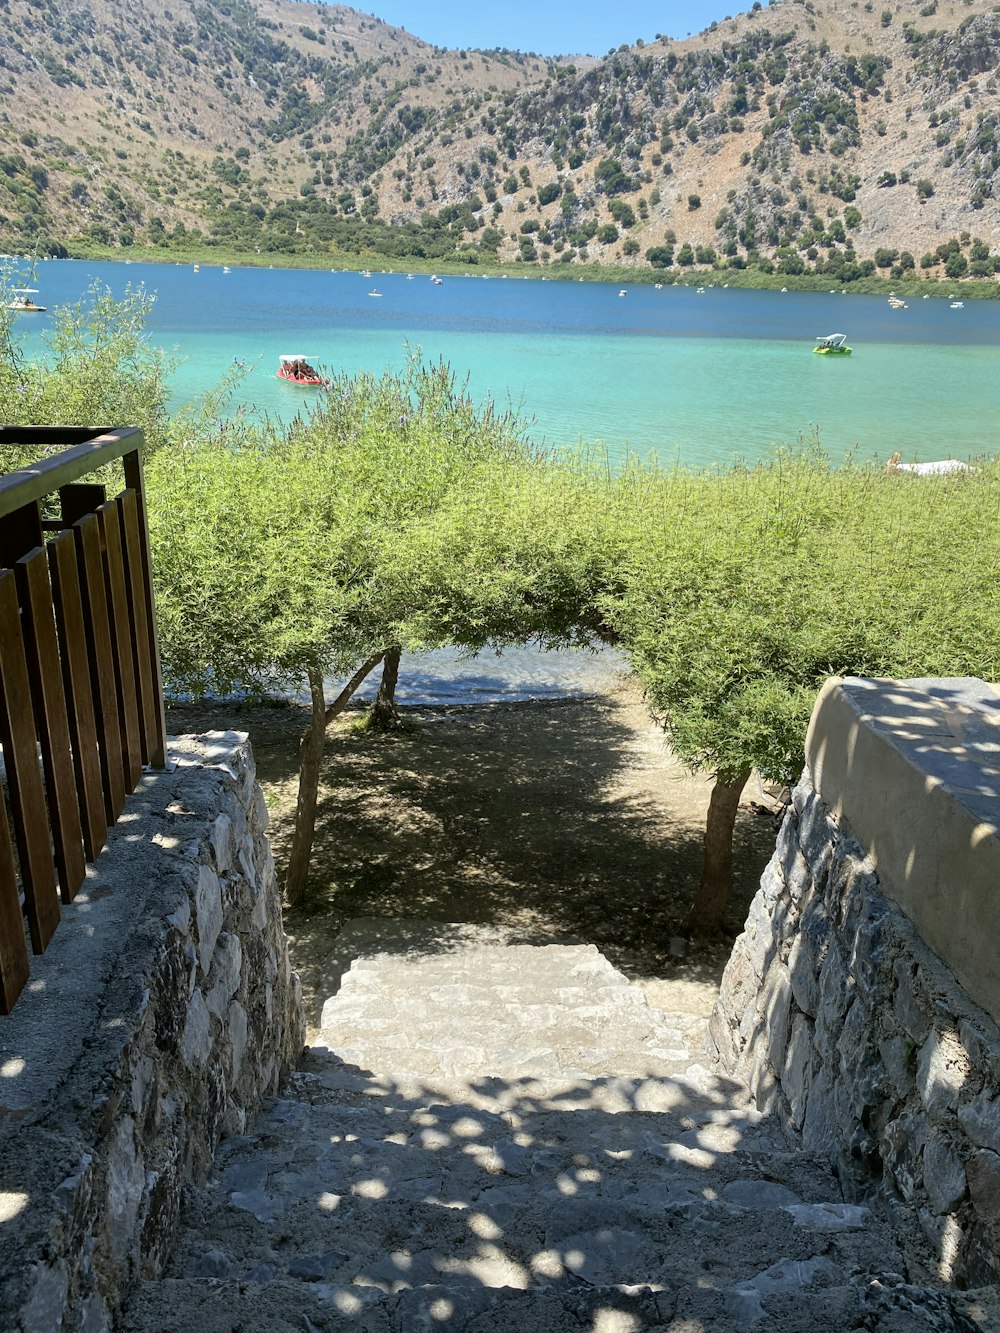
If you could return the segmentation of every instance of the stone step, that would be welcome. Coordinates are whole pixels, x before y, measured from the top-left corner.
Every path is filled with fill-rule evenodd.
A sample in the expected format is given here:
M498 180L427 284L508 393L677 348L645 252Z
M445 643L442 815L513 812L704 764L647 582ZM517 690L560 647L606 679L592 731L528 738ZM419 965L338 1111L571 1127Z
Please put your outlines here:
M686 1051L650 1050L640 1060L633 1051L594 1046L575 1047L555 1052L544 1046L491 1049L488 1044L480 1046L401 1044L397 1046L335 1046L334 1051L345 1061L362 1070L388 1070L392 1079L421 1079L430 1081L493 1078L510 1083L528 1078L538 1081L562 1081L602 1077L628 1079L668 1079L685 1073L690 1066L690 1056Z
M469 939L452 952L444 952L442 939L436 936L436 951L406 945L401 952L375 952L354 960L342 976L339 990L324 1004L317 1042L349 1065L395 1078L447 1080L493 1077L507 1080L612 1077L670 1078L681 1073L695 1061L705 1033L704 1023L689 1016L677 1026L647 1004L643 992L614 969L593 946L481 944Z
M299 1076L295 1096L276 1103L251 1136L226 1142L218 1157L219 1176L197 1201L197 1212L173 1259L172 1278L188 1284L187 1298L211 1303L197 1284L221 1280L261 1286L268 1303L275 1283L299 1293L281 1295L282 1312L299 1305L317 1327L340 1327L329 1303L360 1289L378 1328L411 1329L407 1301L390 1301L410 1288L464 1294L461 1309L485 1290L533 1292L540 1312L550 1309L554 1290L582 1283L586 1289L651 1286L676 1294L692 1281L728 1289L752 1282L778 1259L804 1266L821 1257L841 1275L870 1271L871 1255L895 1270L904 1262L885 1227L865 1209L842 1205L826 1167L800 1153L772 1151L765 1120L719 1107L696 1116L560 1110L544 1102L501 1113L391 1095L333 1101L316 1076ZM171 1305L170 1283L132 1326L152 1332Z
M977 1307L975 1293L941 1293L905 1283L896 1275L848 1274L833 1261L820 1254L805 1261L783 1258L738 1283L719 1282L710 1275L681 1284L600 1284L572 1274L526 1289L514 1286L493 1287L451 1275L386 1292L381 1286L325 1280L326 1255L300 1268L309 1278L291 1278L262 1263L250 1277L172 1278L144 1290L118 1326L121 1333L285 1333L557 1333L695 1333L737 1333L764 1328L789 1333L865 1329L872 1333L966 1333L985 1326L973 1322ZM205 1268L225 1269L225 1257L216 1253L205 1257Z
M660 1013L591 946L509 944L474 927L405 929L366 923L356 939L377 935L377 946L342 962L340 988L323 1008L323 1029L284 1092L245 1134L220 1145L213 1177L190 1199L186 1222L164 1280L142 1285L120 1324L122 1333L310 1333L349 1329L354 1333L631 1333L735 1333L767 1327L783 1333L861 1328L888 1333L970 1333L957 1297L905 1283L908 1260L885 1219L866 1207L845 1203L826 1163L788 1148L779 1123L753 1109L746 1089L702 1061L703 1019Z

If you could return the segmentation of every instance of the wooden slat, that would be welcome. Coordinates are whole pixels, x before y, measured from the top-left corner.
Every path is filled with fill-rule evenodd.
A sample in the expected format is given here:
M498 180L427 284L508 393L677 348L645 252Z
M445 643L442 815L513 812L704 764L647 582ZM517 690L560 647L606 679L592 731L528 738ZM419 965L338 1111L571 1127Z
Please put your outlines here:
M24 505L5 516L0 526L0 566L12 568L18 559L43 543L43 535L39 502L33 502Z
M106 840L107 825L96 722L76 545L73 533L64 532L47 545L54 604L77 790L82 818L84 847L88 860L95 860Z
M17 878L5 803L0 793L0 1014L9 1014L28 979L29 973L28 952L24 936L24 918L20 903Z
M142 764L139 731L139 711L124 565L118 500L114 500L102 505L98 512L104 550L106 584L115 671L117 703L123 744L123 754L127 791L131 792L139 780Z
M68 721L52 602L48 560L44 548L37 549L20 560L15 568L18 595L22 610L22 632L44 770L56 865L62 902L71 903L85 877L82 827L75 783Z
M0 730L29 928L34 952L43 952L58 924L60 916L47 815L36 748L36 734L14 573L0 572Z
M91 515L78 520L73 529L76 537L92 688L107 825L114 824L124 805L126 793L123 763L123 746L118 714L116 685L100 530L97 516Z
M163 683L153 588L145 485L141 446L143 441L140 433L137 448L123 454L122 461L126 487L135 492L140 541L139 548L144 574L143 582L154 704L153 735L148 762L155 768L163 768L166 763L166 731Z
M122 542L128 598L132 647L135 666L140 718L140 742L143 762L148 764L157 744L156 722L158 709L154 694L154 678L150 656L150 644L144 583L145 571L141 556L138 506L135 490L127 489L118 497Z
M106 487L98 483L75 483L61 487L59 491L62 526L68 528L87 513L95 512L107 499Z

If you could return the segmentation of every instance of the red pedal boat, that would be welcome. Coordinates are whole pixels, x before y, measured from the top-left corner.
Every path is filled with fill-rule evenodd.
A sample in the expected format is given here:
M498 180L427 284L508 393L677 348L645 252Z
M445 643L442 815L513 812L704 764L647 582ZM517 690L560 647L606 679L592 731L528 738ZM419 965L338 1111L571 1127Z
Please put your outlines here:
M276 376L291 384L301 387L325 387L327 383L326 379L318 373L312 364L308 356L300 354L279 355L279 368Z

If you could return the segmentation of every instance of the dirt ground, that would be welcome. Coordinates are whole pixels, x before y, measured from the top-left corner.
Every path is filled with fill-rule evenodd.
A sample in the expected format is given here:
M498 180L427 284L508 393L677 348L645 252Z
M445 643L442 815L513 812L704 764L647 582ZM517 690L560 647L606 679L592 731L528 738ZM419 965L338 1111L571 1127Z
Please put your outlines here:
M324 968L344 921L358 917L412 917L508 926L533 938L593 942L628 976L643 983L651 1003L703 1013L710 1008L723 966L775 841L777 820L755 803L764 799L751 778L736 826L736 890L722 939L690 944L681 935L700 870L701 839L710 783L687 773L671 754L634 688L626 684L612 696L547 702L404 710L411 731L381 736L358 728L359 712L350 712L329 731L308 902L284 915L294 965L302 977L309 1017L314 1023L327 990ZM217 705L176 706L167 716L171 733L228 728L249 731L271 816L271 834L280 875L289 846L303 712L298 706Z

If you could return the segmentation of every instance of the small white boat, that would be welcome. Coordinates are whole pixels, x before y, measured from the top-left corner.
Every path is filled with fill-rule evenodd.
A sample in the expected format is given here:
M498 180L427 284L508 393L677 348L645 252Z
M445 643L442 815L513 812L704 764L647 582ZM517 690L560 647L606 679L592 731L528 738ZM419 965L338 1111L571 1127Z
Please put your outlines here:
M618 294L619 297L624 297L628 295L627 289L621 289Z
M373 289L368 293L369 297L381 297L382 293L377 290L378 289Z
M936 475L946 475L956 473L973 473L977 470L961 460L949 459L915 463L905 463L901 461L901 454L897 451L890 458L886 466L886 471L891 474L904 473L921 476Z
M952 309L964 309L964 302L960 301L951 301L949 308Z
M437 285L441 285L443 280L436 275L432 275L430 279L431 283Z
M13 311L30 312L44 312L46 308L30 299L38 293L37 289L27 288L14 288L12 298L8 303L8 308Z
M225 274L230 274L231 270L229 266L223 266L222 272Z

